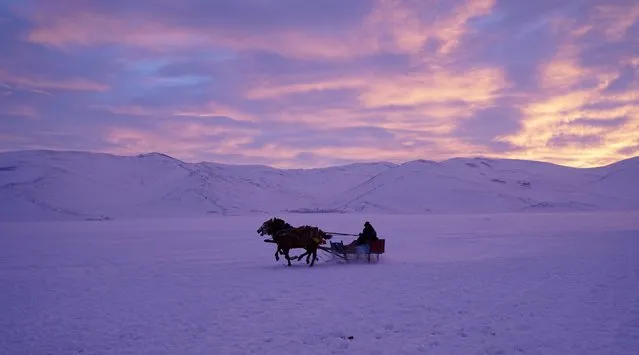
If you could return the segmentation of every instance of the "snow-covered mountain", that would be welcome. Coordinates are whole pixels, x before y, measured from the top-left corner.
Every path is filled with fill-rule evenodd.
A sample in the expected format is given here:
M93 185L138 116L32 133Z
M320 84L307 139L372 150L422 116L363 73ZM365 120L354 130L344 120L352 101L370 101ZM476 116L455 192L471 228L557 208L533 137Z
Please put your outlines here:
M317 210L325 206L321 201L333 199L350 188L393 166L387 163L360 164L322 169L297 170L280 170L264 166L245 166L210 163L187 163L159 153L153 153L134 156L118 156L101 153L45 151L20 151L0 154L0 220L80 219L97 219L130 217L185 216L208 214L235 215L289 210L296 211Z
M579 169L532 161L468 158L457 158L441 162L417 160L398 165L390 163L366 163L315 169L277 169L265 166L227 165L207 162L187 163L159 153L125 156L98 153L58 151L20 151L0 154L0 220L91 219L204 215L208 214L231 215L290 212L387 213L461 213L547 211L620 210L639 209L639 193L636 180L639 176L639 157L598 168Z
M345 193L334 205L345 211L359 211L387 213L418 213L433 212L454 213L535 211L554 212L600 210L626 210L639 209L639 158L634 158L604 167L584 169L571 168L547 163L531 161L475 158L456 158L442 162L424 161L412 161L384 171L368 181L357 186Z

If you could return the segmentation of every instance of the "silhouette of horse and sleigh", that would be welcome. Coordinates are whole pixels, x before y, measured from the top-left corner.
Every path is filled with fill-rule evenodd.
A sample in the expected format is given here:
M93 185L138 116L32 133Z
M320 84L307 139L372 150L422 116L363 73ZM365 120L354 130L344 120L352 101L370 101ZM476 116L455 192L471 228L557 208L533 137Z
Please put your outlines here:
M268 235L272 239L264 239L264 242L277 244L277 249L275 255L276 262L280 259L279 255L283 255L287 261L288 266L291 266L291 260L297 259L299 261L306 256L306 263L312 267L317 259L317 251L321 250L341 259L348 261L353 256L357 259L363 255L370 263L371 259L371 255L376 255L378 261L379 256L385 252L385 239L379 239L374 241L370 241L363 245L346 245L342 242L330 242L330 248L324 246L327 240L331 240L334 235L351 236L359 236L355 234L329 232L325 232L319 228L307 225L294 227L280 218L271 218L263 223L257 231L261 236ZM290 256L290 249L303 249L306 251L298 256Z

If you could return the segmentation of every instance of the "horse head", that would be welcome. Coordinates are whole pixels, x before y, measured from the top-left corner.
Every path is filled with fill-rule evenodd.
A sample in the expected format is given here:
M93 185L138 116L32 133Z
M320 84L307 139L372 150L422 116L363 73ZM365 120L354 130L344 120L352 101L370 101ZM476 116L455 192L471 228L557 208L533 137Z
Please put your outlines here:
M279 231L283 229L292 228L292 226L283 220L279 218L274 217L264 222L261 227L256 232L262 236L266 234L267 235L273 235Z

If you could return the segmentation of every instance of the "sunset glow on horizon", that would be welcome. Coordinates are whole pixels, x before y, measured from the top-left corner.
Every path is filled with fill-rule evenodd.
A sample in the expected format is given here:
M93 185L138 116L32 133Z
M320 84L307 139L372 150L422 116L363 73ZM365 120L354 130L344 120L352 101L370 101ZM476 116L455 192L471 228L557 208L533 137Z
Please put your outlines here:
M539 160L575 167L599 166L639 155L639 2L628 0L561 1L475 0L305 0L184 0L111 0L7 0L0 4L0 150L45 149L97 151L128 155L158 151L186 161L211 161L234 164L263 164L278 167L316 167L366 161L401 162L418 159L438 160L466 156Z

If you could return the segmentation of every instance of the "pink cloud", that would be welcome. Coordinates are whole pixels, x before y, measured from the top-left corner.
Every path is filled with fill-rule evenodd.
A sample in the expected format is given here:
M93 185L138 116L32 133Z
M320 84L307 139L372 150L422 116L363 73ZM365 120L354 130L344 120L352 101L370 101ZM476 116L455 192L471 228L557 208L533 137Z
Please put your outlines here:
M6 106L0 108L0 114L12 116L17 116L29 118L33 118L38 115L38 111L33 107L21 105L15 106Z
M154 17L152 13L134 17L123 17L78 3L76 7L60 9L45 6L35 9L31 16L36 26L26 37L31 42L64 47L71 45L123 44L163 51L180 49L184 50L204 46L213 46L240 51L247 50L273 51L294 58L308 58L345 59L359 57L381 52L419 54L427 41L433 39L443 42L440 53L447 54L459 46L461 37L468 31L467 22L470 18L489 13L495 4L495 0L464 0L450 11L431 18L429 22L420 19L418 10L423 10L428 3L420 4L412 2L392 0L379 0L368 16L362 18L360 23L353 23L348 32L325 33L309 30L274 28L264 33L244 31L215 24L207 26L191 26L165 23L160 15Z
M191 122L183 122L175 121L161 124L155 130L144 130L125 127L111 127L104 132L105 141L114 145L110 152L118 154L126 154L138 152L162 152L185 159L195 159L198 153L220 154L220 155L233 153L240 145L250 143L258 131L254 129L241 129L208 125ZM224 139L213 139L211 137L223 135Z
M43 90L62 90L85 91L105 91L110 89L109 85L98 83L82 78L74 78L62 80L52 80L44 78L36 78L14 75L0 69L0 81L12 85L27 88L37 92L49 95L51 94Z
M595 7L593 11L595 21L599 21L599 27L605 34L609 40L616 41L620 40L626 35L629 30L639 19L639 4L636 3L632 4L628 3L624 4L616 4L613 2L609 4L603 4Z
M635 145L638 127L639 59L634 52L639 6L626 1L590 2L524 2L485 0L444 2L407 0L288 2L286 9L277 2L172 2L71 0L62 2L31 0L12 4L18 20L3 23L2 39L11 45L10 55L0 59L0 96L6 104L0 111L11 123L0 128L29 137L32 143L19 142L13 145L23 147L49 139L52 146L65 146L68 137L76 137L75 146L91 146L90 133L100 136L107 150L130 153L159 150L188 160L208 156L224 159L262 160L283 166L323 164L332 161L367 159L404 160L419 158L439 159L474 154L498 157L531 158L584 166L625 157ZM39 135L22 117L33 117L55 135Z

